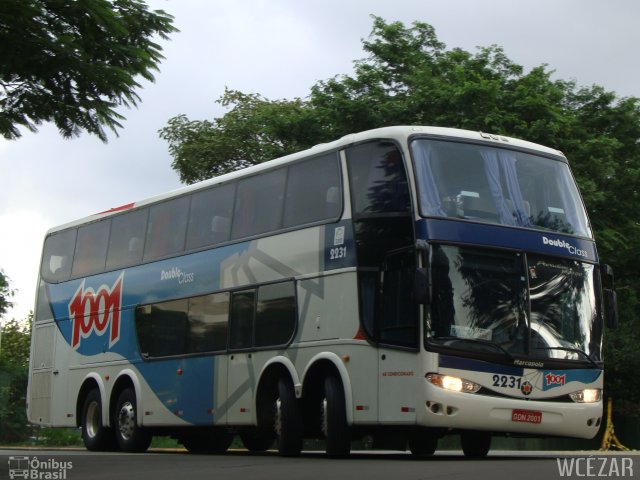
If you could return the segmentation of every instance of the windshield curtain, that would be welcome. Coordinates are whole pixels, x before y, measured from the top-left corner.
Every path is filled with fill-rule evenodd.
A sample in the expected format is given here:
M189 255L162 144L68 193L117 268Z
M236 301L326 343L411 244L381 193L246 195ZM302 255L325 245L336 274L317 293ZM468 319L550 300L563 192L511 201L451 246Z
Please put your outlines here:
M432 302L425 330L428 343L446 347L525 358L594 361L601 360L602 328L598 319L597 296L597 269L592 265L576 261L508 252L440 245L433 245L431 258L432 290Z
M567 164L561 161L518 151L479 145L435 140L417 139L412 142L412 151L417 179L420 209L423 216L451 217L482 222L547 230L580 236L592 237L578 191Z

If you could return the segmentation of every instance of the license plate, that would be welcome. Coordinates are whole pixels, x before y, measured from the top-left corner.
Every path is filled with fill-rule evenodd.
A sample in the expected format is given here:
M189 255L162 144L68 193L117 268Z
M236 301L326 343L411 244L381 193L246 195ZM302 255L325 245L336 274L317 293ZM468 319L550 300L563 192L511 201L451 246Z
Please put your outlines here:
M536 411L515 409L512 412L512 421L517 422L531 423L536 424L540 424L542 420L542 412Z

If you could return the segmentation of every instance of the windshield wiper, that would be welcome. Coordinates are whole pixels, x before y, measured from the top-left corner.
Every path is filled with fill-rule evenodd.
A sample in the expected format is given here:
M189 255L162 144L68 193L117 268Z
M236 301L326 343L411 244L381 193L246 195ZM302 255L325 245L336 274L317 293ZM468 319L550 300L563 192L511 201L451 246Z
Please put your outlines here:
M486 340L471 338L463 338L452 336L443 336L439 337L432 337L433 340L452 340L469 343L492 347L496 350L498 350L511 360L513 360L512 356L506 349L501 346L490 341Z
M570 352L578 353L582 355L595 367L599 368L599 365L591 358L589 354L582 350L574 347L536 347L536 350L558 350Z

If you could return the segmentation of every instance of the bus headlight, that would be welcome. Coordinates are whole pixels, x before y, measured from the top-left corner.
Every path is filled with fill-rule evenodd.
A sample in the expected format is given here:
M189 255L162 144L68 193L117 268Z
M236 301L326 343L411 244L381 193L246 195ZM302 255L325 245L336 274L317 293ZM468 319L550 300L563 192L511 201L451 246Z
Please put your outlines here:
M450 391L470 393L476 393L481 387L481 386L473 382L453 376L430 373L426 375L426 380L430 383Z
M601 397L601 389L593 389L589 388L575 392L569 394L571 398L574 402L581 403L594 403L600 401Z

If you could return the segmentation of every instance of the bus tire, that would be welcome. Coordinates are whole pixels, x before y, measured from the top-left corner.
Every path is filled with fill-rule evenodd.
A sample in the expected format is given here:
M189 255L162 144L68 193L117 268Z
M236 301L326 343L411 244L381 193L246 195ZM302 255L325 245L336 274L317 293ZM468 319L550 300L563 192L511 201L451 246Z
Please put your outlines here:
M86 448L91 451L104 451L116 448L116 441L113 430L103 425L102 420L102 402L100 393L98 389L92 389L87 395L83 404L81 420L81 427L83 441Z
M276 398L274 405L274 428L278 441L278 449L281 456L298 456L302 450L303 442L303 432L302 417L299 404L294 392L292 381L288 379L281 378L278 382L278 398Z
M438 438L427 429L418 429L410 434L408 441L409 448L413 456L420 457L424 457L433 455L437 448Z
M116 438L120 449L125 452L143 452L147 450L151 442L152 437L147 430L138 425L137 420L137 406L136 397L134 389L130 387L123 390L118 397L114 418Z
M324 382L324 393L321 405L321 428L325 438L326 446L326 455L332 458L339 458L349 456L351 447L351 433L350 428L347 423L344 388L341 381L336 376L327 376Z
M186 435L180 438L180 441L188 452L194 454L224 454L230 446L234 437L232 434L225 432L195 432Z
M490 449L491 443L491 433L483 431L465 431L461 433L461 444L464 455L470 458L482 458L486 457Z
M246 449L252 452L263 452L268 450L274 445L274 438L272 434L255 430L240 433L241 440Z

